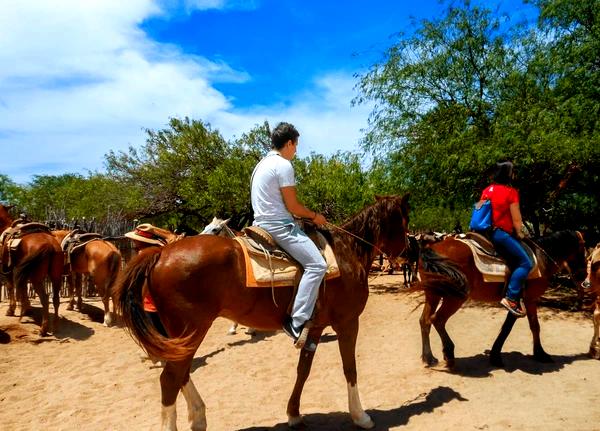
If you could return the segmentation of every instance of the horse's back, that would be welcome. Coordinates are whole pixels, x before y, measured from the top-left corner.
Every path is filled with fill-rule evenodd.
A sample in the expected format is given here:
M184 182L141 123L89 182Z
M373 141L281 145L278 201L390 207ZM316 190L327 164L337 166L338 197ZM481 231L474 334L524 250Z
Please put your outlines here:
M239 244L232 239L211 235L199 235L186 237L161 249L161 257L154 268L158 271L170 271L176 267L180 277L185 277L202 272L210 271L214 272L223 271L239 273L244 270L242 253Z

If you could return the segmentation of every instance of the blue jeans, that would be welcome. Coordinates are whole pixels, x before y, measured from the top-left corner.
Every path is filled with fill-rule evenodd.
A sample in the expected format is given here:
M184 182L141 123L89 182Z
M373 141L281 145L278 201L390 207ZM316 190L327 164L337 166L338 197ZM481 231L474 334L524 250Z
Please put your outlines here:
M527 277L533 266L531 259L519 241L502 229L497 228L493 230L491 239L493 243L500 255L506 258L512 271L508 285L506 296L510 299L515 301L519 299L523 285Z
M279 220L273 221L259 222L255 224L270 233L277 244L295 259L304 269L292 310L291 317L295 327L299 327L311 318L318 294L319 287L327 270L327 264L315 244L300 228L293 220Z

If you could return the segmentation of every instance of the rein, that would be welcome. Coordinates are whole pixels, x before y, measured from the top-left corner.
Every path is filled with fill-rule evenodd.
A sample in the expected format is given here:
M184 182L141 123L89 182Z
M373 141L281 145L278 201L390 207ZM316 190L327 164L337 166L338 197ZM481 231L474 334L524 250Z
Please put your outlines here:
M349 231L331 223L327 221L326 226L337 230L353 237L372 247L386 258L390 264L397 263L397 258L393 258L388 255L380 248L374 244L360 237Z
M530 240L529 242L532 244L545 255L548 260L558 269L562 267L543 249L543 248L534 241ZM568 273L568 277L575 286L578 283L574 280L573 276L572 271L569 265L567 263ZM579 231L575 231L580 242L584 241L583 240L583 236L582 235Z

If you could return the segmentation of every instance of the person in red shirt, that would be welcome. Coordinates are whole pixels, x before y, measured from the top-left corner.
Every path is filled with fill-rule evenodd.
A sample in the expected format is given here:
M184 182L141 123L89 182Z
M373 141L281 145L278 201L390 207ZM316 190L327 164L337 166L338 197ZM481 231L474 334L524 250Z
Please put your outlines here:
M523 286L526 279L533 266L531 259L523 247L520 241L524 236L524 228L519 205L519 192L511 185L514 178L514 166L511 161L497 162L492 184L484 189L481 196L481 201L490 200L492 207L492 221L493 229L491 235L491 240L499 254L505 258L512 271L505 296L500 303L512 313L518 317L526 316L526 312L522 307L520 299Z

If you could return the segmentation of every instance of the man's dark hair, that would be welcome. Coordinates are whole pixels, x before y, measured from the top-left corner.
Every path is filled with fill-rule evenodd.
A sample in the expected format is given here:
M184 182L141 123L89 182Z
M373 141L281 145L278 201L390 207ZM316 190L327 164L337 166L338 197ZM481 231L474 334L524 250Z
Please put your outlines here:
M500 162L496 163L495 172L494 171L493 181L498 184L508 185L511 184L513 171L514 166L512 162L508 161L503 161L505 162Z
M292 124L284 122L280 122L275 128L271 134L271 138L272 148L279 150L290 140L297 143L297 140L300 135L296 128Z

